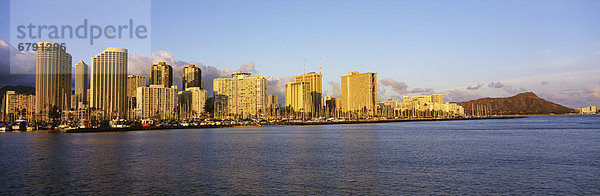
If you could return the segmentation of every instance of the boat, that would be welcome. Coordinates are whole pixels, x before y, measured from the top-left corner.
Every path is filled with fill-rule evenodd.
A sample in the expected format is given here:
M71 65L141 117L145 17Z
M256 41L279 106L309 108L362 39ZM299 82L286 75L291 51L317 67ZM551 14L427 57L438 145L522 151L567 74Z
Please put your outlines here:
M83 119L78 122L78 127L81 129L91 128L90 124L87 120Z
M8 124L4 123L0 123L0 132L5 132L12 131L12 127Z
M113 128L128 128L130 126L128 122L124 119L116 118L118 119L115 119L111 120L110 125Z
M19 131L27 131L27 120L23 119L19 119L15 121L12 127L12 130Z
M142 127L147 127L145 128L149 127L152 127L153 123L154 124L153 120L149 119L143 119L141 123Z

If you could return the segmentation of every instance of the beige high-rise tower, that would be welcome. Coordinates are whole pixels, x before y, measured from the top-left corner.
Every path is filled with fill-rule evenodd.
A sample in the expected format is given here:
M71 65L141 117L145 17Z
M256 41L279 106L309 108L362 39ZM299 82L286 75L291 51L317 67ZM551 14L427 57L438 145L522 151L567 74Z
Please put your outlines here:
M100 53L92 56L91 70L90 75L90 89L91 93L90 102L90 107L104 111L103 112L103 118L106 120L117 118L125 118L127 113L127 67L128 53L127 49L111 47Z
M310 109L310 99L309 86L307 82L299 82L288 82L285 87L285 106L291 109L296 112L308 112Z
M229 116L234 116L240 118L245 118L262 115L266 112L267 100L267 80L262 76L250 76L250 73L236 72L232 74L232 78L215 78L213 84L213 94L215 98L214 105L215 117L221 118Z
M313 72L311 72L306 74L295 77L295 82L291 82L286 85L286 89L289 85L292 90L290 96L295 97L289 99L290 101L295 100L292 105L297 113L301 107L302 111L316 115L320 111L322 104L322 74ZM287 89L286 91L286 105L290 105L287 103L288 99L287 97L288 95ZM297 89L301 86L302 90ZM294 94L294 92L301 93L299 94ZM304 99L301 101L297 99ZM302 103L301 106L297 104Z
M342 104L342 108L344 112L356 112L358 113L375 115L377 96L377 73L370 73L348 72L348 76L341 76Z
M36 94L35 98L36 102L36 113L40 115L40 120L47 120L60 118L61 111L70 110L72 67L72 56L55 43L45 42L39 42L36 54Z
M75 70L75 96L76 100L75 101L76 105L73 105L70 107L75 108L85 108L86 105L88 105L88 101L87 90L89 87L89 78L88 65L84 62L80 60L76 65Z
M193 64L189 64L188 66L183 68L183 73L182 82L184 92L187 88L194 87L200 87L202 90L203 86L201 76L201 69Z
M168 88L172 86L173 84L173 68L165 62L160 62L157 64L152 65L150 72L150 85L163 85L163 86Z
M130 97L136 97L137 93L137 88L146 86L146 77L144 76L129 75L127 78L127 96Z

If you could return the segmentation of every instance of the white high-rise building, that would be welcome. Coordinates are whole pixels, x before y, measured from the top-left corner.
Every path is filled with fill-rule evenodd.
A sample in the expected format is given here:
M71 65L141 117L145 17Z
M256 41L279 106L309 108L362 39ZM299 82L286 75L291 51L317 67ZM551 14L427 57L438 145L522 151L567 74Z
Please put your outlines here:
M61 111L66 111L70 109L72 68L72 56L56 43L44 42L39 42L36 54L36 94L35 98L36 102L36 113L40 115L40 120L47 120L59 118L61 114Z
M136 111L136 119L152 119L161 120L166 119L173 120L177 117L175 112L177 101L177 86L165 87L162 85L151 85L148 87L138 87L137 90L136 100L137 104Z
M100 53L92 56L91 70L90 75L91 76L90 85L91 94L90 101L90 107L96 109L103 111L103 119L108 120L116 118L125 118L127 113L127 67L128 53L127 49L111 47Z
M187 119L200 118L205 111L205 107L207 96L207 91L198 87L189 87L182 91L178 92L178 101L179 105L180 119Z
M267 79L263 76L250 76L250 73L236 72L232 74L232 78L215 78L213 84L213 92L215 100L214 105L215 118L233 117L240 118L259 117L264 114L265 114L267 106Z

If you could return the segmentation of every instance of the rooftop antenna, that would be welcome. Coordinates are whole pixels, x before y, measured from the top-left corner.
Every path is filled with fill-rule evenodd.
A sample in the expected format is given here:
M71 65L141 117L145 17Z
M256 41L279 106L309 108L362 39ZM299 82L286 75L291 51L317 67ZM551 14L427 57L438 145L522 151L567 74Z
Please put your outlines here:
M306 59L304 59L304 69L303 74L306 74Z
M319 59L320 70L318 71L320 71L319 74L322 74L322 65L321 56Z

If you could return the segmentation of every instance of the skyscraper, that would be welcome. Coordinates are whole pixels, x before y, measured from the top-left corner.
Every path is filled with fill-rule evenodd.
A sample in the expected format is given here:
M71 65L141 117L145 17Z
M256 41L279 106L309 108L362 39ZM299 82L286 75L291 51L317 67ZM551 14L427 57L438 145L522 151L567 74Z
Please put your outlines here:
M90 102L90 107L104 111L103 112L103 119L108 120L116 118L125 118L127 113L127 67L128 53L127 49L111 47L96 55L92 55L92 59L90 76L90 89L91 93Z
M182 79L183 89L184 90L191 87L198 87L203 88L202 85L203 87L201 76L201 69L193 64L189 64L188 66L183 68L183 75Z
M76 105L70 107L75 108L84 108L88 103L87 89L89 88L89 78L88 65L84 62L81 60L76 64L75 71L75 96L76 100L75 101Z
M207 91L198 87L190 87L182 91L178 92L178 99L180 115L180 119L192 119L201 117L205 110L205 105L207 98Z
M171 87L173 84L173 71L172 67L164 62L159 62L159 64L156 64L152 65L150 72L150 85L162 85L165 87Z
M52 118L59 118L62 111L69 110L70 108L72 68L72 56L68 53L56 43L44 42L39 42L36 54L36 113L39 114L42 120L48 120Z
M136 97L137 93L137 88L140 87L146 86L146 77L144 76L129 75L127 78L127 96L130 97Z
M291 109L296 112L308 112L310 109L310 99L309 86L307 82L301 82L295 81L297 82L288 82L285 87L285 106Z
M356 112L364 114L368 113L372 115L375 115L377 96L377 73L370 73L348 72L348 76L341 76L342 104L342 108L344 112Z
M137 88L140 87L145 87L146 85L146 78L145 76L141 76L129 75L127 78L127 90L128 110L128 114L127 119L131 119L129 120L135 119L135 110L137 106L137 98L136 100L137 92Z
M442 103L443 105L444 101L444 95L442 94L434 94L430 97L432 97L432 102L435 103Z
M303 107L305 112L310 113L314 115L321 110L322 102L322 74L313 72L311 72L306 74L295 77L295 82L303 82L304 87L306 91L306 95L302 97L306 100L303 101L306 105Z
M177 103L177 86L168 87L164 87L163 85L151 85L147 87L146 86L137 88L136 103L137 101L136 114L136 119L145 119L149 118L154 119L167 119L171 120L175 119L176 115L175 111Z
M215 116L220 118L232 115L239 118L245 118L262 115L266 112L267 98L267 81L264 76L250 76L250 73L244 73L239 71L232 74L232 78L215 78L213 84L213 92L215 100L214 105Z

